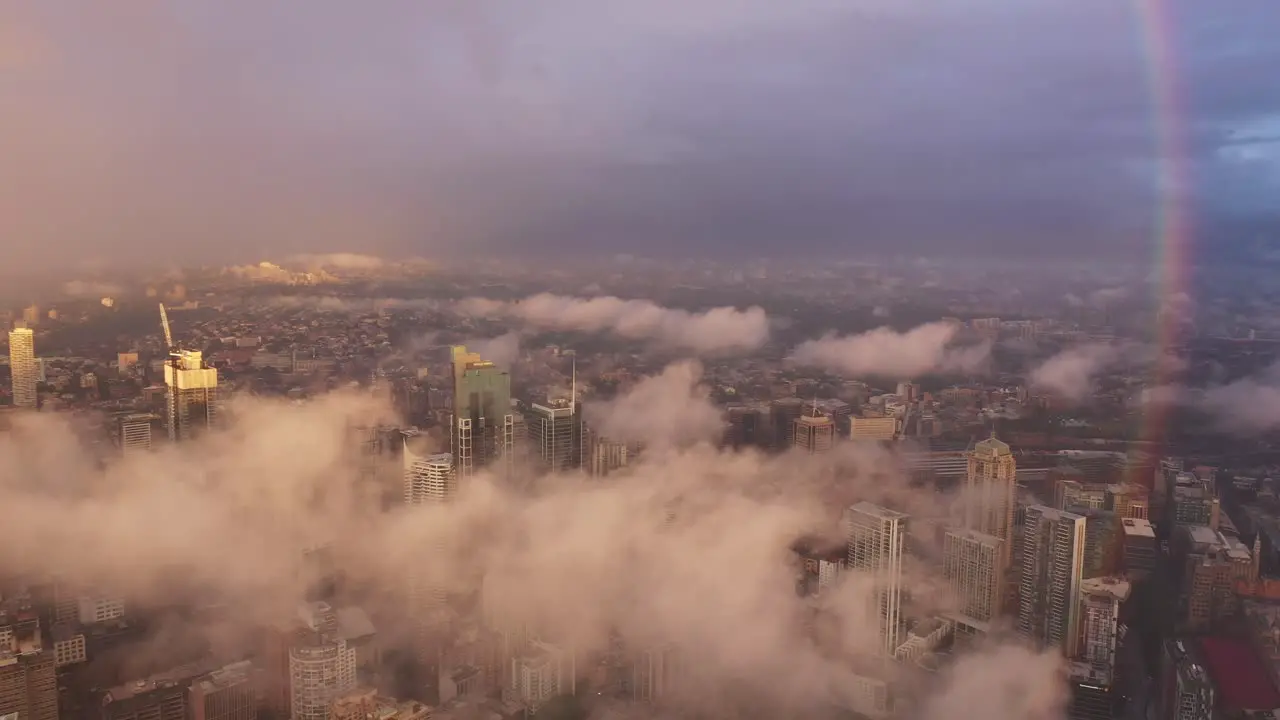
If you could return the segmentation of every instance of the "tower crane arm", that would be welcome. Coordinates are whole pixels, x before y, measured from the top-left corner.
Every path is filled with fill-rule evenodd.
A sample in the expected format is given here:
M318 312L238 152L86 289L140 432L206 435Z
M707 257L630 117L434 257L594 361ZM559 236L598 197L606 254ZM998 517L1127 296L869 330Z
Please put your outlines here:
M164 304L160 302L159 307L160 315L166 348L166 350L171 351L174 349L174 345L171 333L169 322Z

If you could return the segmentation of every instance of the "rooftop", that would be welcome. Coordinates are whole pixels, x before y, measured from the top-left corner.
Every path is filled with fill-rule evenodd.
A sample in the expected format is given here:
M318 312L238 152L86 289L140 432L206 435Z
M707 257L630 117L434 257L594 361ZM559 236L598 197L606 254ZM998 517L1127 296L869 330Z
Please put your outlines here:
M1123 577L1108 577L1088 578L1083 580L1081 586L1081 592L1085 594L1100 595L1108 595L1121 602L1127 601L1133 586Z
M1131 518L1127 518L1122 521L1123 530L1125 534L1133 536L1155 538L1155 533L1150 521L1143 519Z

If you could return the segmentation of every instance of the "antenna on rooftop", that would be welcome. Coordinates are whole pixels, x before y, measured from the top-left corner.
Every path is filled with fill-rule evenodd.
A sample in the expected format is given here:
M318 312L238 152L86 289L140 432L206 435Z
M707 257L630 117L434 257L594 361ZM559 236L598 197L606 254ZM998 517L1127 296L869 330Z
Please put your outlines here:
M576 415L576 352L574 352L572 357L571 372L571 398L570 396L571 413Z

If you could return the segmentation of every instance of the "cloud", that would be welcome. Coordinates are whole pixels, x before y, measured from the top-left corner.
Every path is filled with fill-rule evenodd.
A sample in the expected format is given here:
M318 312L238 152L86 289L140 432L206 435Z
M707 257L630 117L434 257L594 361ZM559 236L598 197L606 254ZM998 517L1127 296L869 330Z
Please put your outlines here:
M686 709L726 713L746 706L809 714L837 701L875 630L866 618L869 584L856 576L818 605L819 621L837 629L818 645L802 630L816 610L794 593L795 568L786 550L796 538L817 531L839 537L838 512L856 497L925 513L940 513L939 497L913 489L884 462L884 451L846 448L827 458L723 453L706 444L684 448L669 433L667 451L652 453L607 482L552 477L528 493L483 476L464 486L454 505L381 509L377 492L399 485L394 467L387 487L368 487L350 426L390 420L386 408L367 395L339 393L303 403L237 397L228 409L231 427L192 443L101 464L78 444L84 430L59 414L18 415L12 430L0 434L0 500L7 509L9 538L0 547L0 563L12 577L57 575L75 585L121 593L136 606L193 599L227 603L230 627L217 630L222 639L251 636L257 623L292 617L306 585L301 550L326 541L352 592L365 593L384 642L392 647L408 638L407 576L449 591L480 593L486 623L503 630L525 624L540 636L587 654L604 649L615 632L636 650L676 643L684 655L692 695L672 699ZM944 682L919 691L929 718L949 717L958 700L996 720L1019 720L1060 709L1060 666L1053 656L998 648L956 657ZM678 434L693 439L720 422L697 390L697 365L676 365L610 406L604 417L631 423L619 428L658 439L659 410L690 413ZM152 645L186 644L187 627L170 626Z
M309 271L329 270L348 271L367 271L381 269L386 263L382 258L372 255L352 253L327 253L325 254L301 254L293 256L289 259L288 263L299 265Z
M711 402L708 389L701 384L702 368L698 362L686 361L668 366L661 374L643 379L618 398L604 403L588 404L584 411L587 421L605 436L626 442L640 442L660 448L683 447L702 441L716 441L721 437L723 430L722 412Z
M1087 343L1066 349L1052 356L1032 369L1027 378L1028 385L1036 390L1052 393L1062 398L1078 402L1090 396L1095 388L1095 382L1101 374L1108 372L1151 372L1163 382L1169 382L1171 377L1186 369L1186 360L1177 355L1153 345L1126 341L1108 343Z
M510 368L519 357L521 346L521 339L519 333L511 332L498 336L489 338L469 339L461 344L466 346L469 351L477 353L484 359L505 368Z
M1122 358L1120 350L1115 345L1089 344L1062 351L1051 357L1033 369L1028 377L1028 384L1034 389L1048 392L1072 400L1082 400L1092 393L1096 376Z
M901 333L885 326L854 336L828 335L820 339L805 341L791 352L793 362L847 375L873 375L906 379L932 373L973 373L984 369L989 353L990 345L958 346L953 344L958 328L950 323L937 322L922 325Z
M760 347L769 339L769 320L763 309L756 307L741 310L731 307L719 307L700 312L693 312L663 307L649 300L626 300L616 297L576 298L543 293L514 303L481 298L466 299L458 304L459 311L469 315L511 317L541 330L609 333L627 339L652 341L672 349L711 354L752 350Z
M1225 430L1233 432L1266 433L1280 429L1280 366L1274 366L1259 374L1229 383L1211 386L1200 393L1186 396L1193 399L1194 405L1214 416L1218 424Z
M98 281L72 280L64 284L62 289L65 294L74 297L107 297L119 295L124 290L119 284Z

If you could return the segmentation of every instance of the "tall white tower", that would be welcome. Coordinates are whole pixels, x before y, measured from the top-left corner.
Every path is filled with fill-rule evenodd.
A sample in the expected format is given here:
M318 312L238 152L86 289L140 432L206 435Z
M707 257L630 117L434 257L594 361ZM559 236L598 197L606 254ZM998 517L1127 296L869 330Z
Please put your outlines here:
M12 383L13 406L21 408L35 409L38 404L37 387L38 369L34 351L34 333L30 328L22 327L9 332L9 348Z
M874 585L874 606L872 611L878 622L880 643L878 654L883 657L893 657L902 641L902 608L903 566L908 515L863 500L845 511L845 523L847 531L847 560L850 571L869 577Z

